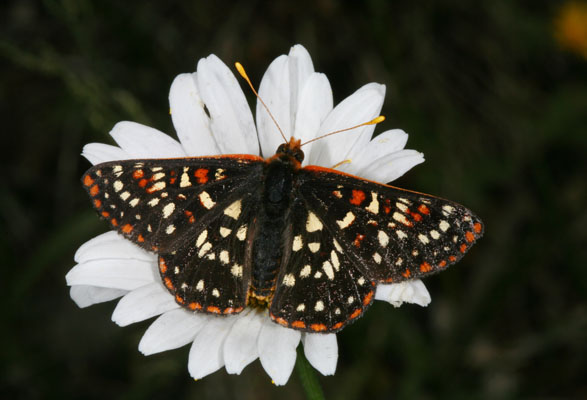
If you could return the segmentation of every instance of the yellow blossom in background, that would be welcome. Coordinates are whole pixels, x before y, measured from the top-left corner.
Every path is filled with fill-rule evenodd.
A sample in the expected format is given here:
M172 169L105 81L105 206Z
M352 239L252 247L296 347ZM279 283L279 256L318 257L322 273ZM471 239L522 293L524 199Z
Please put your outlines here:
M570 1L565 3L560 9L555 19L554 36L561 47L578 54L587 59L587 2Z

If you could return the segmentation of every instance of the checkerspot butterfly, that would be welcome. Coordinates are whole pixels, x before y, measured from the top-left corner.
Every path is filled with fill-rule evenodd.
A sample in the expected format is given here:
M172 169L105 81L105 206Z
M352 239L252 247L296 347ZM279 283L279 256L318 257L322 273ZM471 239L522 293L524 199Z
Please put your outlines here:
M97 211L113 228L140 247L158 254L160 276L164 284L180 305L189 310L225 315L241 312L246 305L267 307L272 320L284 326L308 332L336 332L361 315L373 302L376 285L380 283L395 283L427 276L443 270L460 259L483 233L483 224L471 211L451 201L374 182L331 169L314 166L301 167L304 156L299 140L293 139L279 146L275 155L267 159L251 155L230 155L188 158L128 160L102 163L89 169L82 179Z

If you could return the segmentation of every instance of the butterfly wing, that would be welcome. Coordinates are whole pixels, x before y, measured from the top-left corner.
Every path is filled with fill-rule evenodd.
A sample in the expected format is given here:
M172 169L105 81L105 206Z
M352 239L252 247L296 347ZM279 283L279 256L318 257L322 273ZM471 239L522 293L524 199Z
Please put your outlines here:
M322 332L339 330L350 321L358 317L372 303L374 292L374 285L343 250L335 235L315 212L315 206L298 197L291 209L291 231L285 235L285 253L280 274L277 279L276 289L270 310L272 319L283 325L306 331Z
M316 209L316 213L335 234L344 250L355 262L367 277L377 282L397 283L405 280L423 277L442 270L460 260L483 233L483 225L479 218L462 205L440 198L373 182L350 175L319 167L307 167L300 174L300 195Z
M298 173L297 202L292 209L292 234L285 238L286 255L271 308L272 318L279 323L303 330L333 332L339 330L364 312L371 303L375 284L397 282L423 277L439 271L458 261L483 233L482 222L463 206L446 200L373 182L325 168L309 166Z
M111 227L139 246L159 254L159 268L163 282L181 305L190 309L218 313L239 312L245 304L250 275L250 241L247 234L250 221L254 220L255 204L259 201L258 196L263 164L263 158L251 156L225 156L176 159L114 161L93 166L83 177L82 181L100 215L110 223Z

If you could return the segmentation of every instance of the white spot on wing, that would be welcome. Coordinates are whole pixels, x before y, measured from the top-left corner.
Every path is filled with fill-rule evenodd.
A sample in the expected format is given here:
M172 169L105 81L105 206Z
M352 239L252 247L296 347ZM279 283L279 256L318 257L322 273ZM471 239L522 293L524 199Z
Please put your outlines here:
M309 265L305 265L300 272L300 277L304 278L309 276L311 273L311 266Z
M334 273L332 265L329 261L325 261L323 264L322 268L330 281L334 279Z
M344 229L351 225L354 221L356 217L355 216L352 212L349 211L342 220L338 220L336 221L340 228L343 229Z
M123 183L119 180L118 180L114 182L113 187L115 191L115 192L119 192L124 187Z
M230 229L225 227L221 227L219 231L222 237L226 237L233 231Z
M378 214L379 210L379 202L377 198L377 193L373 192L371 192L372 197L372 201L371 202L366 208L366 210L371 212L375 214Z
M302 236L300 235L298 235L294 237L292 246L292 250L295 252L299 251L303 247L303 243Z
M204 191L199 194L199 198L202 204L205 208L210 209L214 207L216 203L212 200L209 194L205 191Z
M283 281L282 281L285 286L292 287L295 285L295 277L291 274L287 274L283 277Z
M152 199L148 202L149 207L150 206L153 207L157 205L160 201L160 199L158 198L154 198Z
M199 280L196 286L196 290L199 291L203 291L204 289L204 282L203 280Z
M228 264L229 262L229 255L228 251L224 250L222 250L219 255L219 257L220 261L224 264Z
M450 225L447 221L443 220L441 220L439 224L439 228L444 232L445 232L449 229Z
M301 303L297 306L296 311L301 312L305 310L305 304L303 303Z
M247 231L247 227L245 224L238 229L236 236L240 241L244 241L246 238Z
M318 242L311 242L313 243L308 243L308 247L312 253L315 253L319 251L320 247L320 243Z
M137 198L132 199L129 203L129 204L131 207L135 207L139 202L139 199Z
M373 258L376 263L379 264L381 263L382 259L381 255L377 252L373 254Z
M214 288L216 289L213 289L212 294L213 296L218 298L220 295L220 291L219 293L218 289Z
M389 237L384 231L380 230L378 233L378 240L380 245L385 248L388 245L389 241Z
M174 212L175 208L175 204L173 203L168 203L163 209L163 218L167 218Z
M231 272L233 276L238 277L242 277L242 265L234 264L231 269Z
M318 301L317 301L315 305L314 310L318 312L324 310L324 303L320 300Z
M166 231L167 234L172 234L176 229L174 225L172 224L171 224L167 226Z
M224 210L224 214L236 220L239 218L241 212L242 202L240 199L231 204L231 205Z
M322 223L314 213L310 211L308 214L308 216L306 224L306 230L309 232L321 231L323 227Z
M199 247L204 243L207 238L208 233L207 230L203 230L198 237L196 242L196 246Z

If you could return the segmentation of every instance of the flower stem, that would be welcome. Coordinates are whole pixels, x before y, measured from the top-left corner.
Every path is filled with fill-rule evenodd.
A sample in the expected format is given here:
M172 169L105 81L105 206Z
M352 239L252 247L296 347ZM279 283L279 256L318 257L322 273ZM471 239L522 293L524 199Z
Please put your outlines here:
M324 395L315 371L308 362L300 345L297 352L296 370L306 394L306 398L310 400L325 400Z

